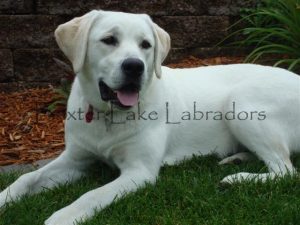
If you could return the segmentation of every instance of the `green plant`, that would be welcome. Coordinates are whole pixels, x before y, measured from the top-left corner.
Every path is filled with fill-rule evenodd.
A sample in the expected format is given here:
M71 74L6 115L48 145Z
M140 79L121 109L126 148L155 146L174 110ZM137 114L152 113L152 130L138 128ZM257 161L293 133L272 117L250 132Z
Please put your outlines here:
M54 58L54 60L57 64L58 66L62 68L67 75L67 76L61 79L61 83L59 87L58 88L54 88L54 93L55 93L59 96L47 107L50 112L54 112L60 104L61 105L66 106L70 93L71 89L71 86L75 76L72 69L69 65L62 61L56 58Z
M283 66L292 71L299 69L300 65L300 0L262 0L256 9L245 9L242 14L242 19L232 26L233 28L242 23L247 25L243 28L232 33L230 37L242 34L245 38L244 40L236 41L232 44L247 47L249 46L254 48L244 61L253 63L266 57L269 59L271 58L275 66Z
M53 89L54 91L58 96L47 108L50 112L54 112L57 108L60 105L64 105L64 107L67 103L68 98L70 94L71 84L71 83L67 81L67 80L63 78L61 81L61 85L59 88L55 88Z

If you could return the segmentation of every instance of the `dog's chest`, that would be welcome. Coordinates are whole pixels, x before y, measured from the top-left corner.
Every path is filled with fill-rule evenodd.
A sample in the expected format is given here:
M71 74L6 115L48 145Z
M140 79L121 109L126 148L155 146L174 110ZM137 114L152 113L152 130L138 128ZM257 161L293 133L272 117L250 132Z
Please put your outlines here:
M124 155L127 148L136 138L141 131L141 127L133 123L117 124L112 123L111 121L107 121L103 118L104 119L94 120L89 123L85 121L68 121L66 125L66 134L67 142L71 142L74 147L74 145L82 150L90 152L101 159L107 161L114 161L117 155L121 156Z

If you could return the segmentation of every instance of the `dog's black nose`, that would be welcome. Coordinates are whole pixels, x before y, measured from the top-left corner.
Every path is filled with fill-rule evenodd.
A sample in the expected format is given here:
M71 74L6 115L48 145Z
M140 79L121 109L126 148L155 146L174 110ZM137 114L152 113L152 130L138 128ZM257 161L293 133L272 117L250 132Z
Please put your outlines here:
M128 59L124 60L121 66L122 70L127 77L136 78L138 78L143 74L144 70L144 62L137 58L126 58Z

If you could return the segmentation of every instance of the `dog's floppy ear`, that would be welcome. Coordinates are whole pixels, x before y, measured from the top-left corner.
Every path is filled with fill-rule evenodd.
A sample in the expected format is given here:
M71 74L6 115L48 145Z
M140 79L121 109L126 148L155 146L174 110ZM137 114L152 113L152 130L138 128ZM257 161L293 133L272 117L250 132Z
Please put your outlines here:
M161 76L162 71L161 70L161 66L164 60L167 56L170 49L171 43L170 37L168 33L153 22L152 21L152 26L154 34L155 40L154 59L154 63L155 71L157 78L160 78Z
M68 22L61 25L55 30L55 36L57 44L67 57L72 63L73 67L75 73L78 73L82 69L85 59L87 47L87 41L89 34L90 29L97 15L99 15L99 11L94 10L80 17L77 17Z

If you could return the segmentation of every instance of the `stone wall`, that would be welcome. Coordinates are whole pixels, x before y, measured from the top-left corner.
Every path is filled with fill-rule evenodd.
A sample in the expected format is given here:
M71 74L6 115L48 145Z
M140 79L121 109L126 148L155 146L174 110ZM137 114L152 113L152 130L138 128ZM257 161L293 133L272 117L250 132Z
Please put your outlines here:
M0 91L9 86L13 86L22 83L29 85L42 85L48 83L57 83L64 74L62 70L53 62L53 57L66 60L56 45L53 35L54 30L58 25L67 21L75 16L79 16L93 9L101 9L143 13L150 14L154 21L168 31L172 39L172 50L168 59L169 62L177 60L188 55L193 55L205 57L220 54L232 54L233 50L216 49L212 47L227 35L227 29L238 14L241 7L251 7L255 5L256 0L191 0L187 1L171 0L126 1L116 0L88 0L84 1L80 0L1 0L0 7Z

